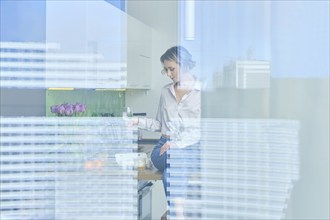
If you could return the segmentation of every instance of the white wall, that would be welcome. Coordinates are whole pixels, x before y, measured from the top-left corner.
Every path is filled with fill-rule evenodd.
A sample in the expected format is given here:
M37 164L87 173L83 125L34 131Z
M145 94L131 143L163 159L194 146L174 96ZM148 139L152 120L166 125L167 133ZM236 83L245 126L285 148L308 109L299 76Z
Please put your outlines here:
M126 93L126 105L130 107L133 112L146 112L148 117L155 117L157 111L160 95L161 88L167 83L171 82L168 78L160 73L162 66L159 58L167 49L177 44L177 38L178 34L177 29L177 3L174 1L127 1L127 13L143 22L152 28L152 69L151 90L128 90ZM159 138L159 134L150 132L144 132L144 138Z
M1 88L0 97L1 110L0 111L0 116L5 117L16 117L41 116L45 116L46 94L44 89L7 89Z
M165 35L153 29L152 32L152 69L151 90L128 90L126 93L126 105L131 108L133 112L146 112L148 117L155 117L157 111L160 95L161 88L166 84L170 82L168 78L160 73L162 66L158 58L170 47L175 44L175 40L167 38ZM156 134L151 132L144 132L143 136L146 138L158 138L160 134Z

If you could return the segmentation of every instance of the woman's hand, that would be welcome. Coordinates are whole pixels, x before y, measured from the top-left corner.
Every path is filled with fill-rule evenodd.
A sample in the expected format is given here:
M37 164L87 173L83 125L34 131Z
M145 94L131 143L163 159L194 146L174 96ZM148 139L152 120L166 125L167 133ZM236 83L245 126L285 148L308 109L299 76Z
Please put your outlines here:
M137 117L123 117L123 119L125 122L127 127L130 127L138 125L139 121L139 118Z
M134 126L138 125L139 122L139 118L137 117L133 117L132 116L131 121Z
M170 147L171 145L171 143L167 141L162 147L161 147L159 156L163 155Z

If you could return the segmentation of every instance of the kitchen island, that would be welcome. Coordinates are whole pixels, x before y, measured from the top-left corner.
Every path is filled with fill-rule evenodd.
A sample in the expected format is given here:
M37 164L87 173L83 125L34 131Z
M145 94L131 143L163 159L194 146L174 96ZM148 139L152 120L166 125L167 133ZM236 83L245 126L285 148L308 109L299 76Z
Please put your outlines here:
M159 201L159 184L162 185L162 182L156 184L157 180L162 180L162 172L158 171L155 167L151 166L151 168L138 169L138 220L148 219L152 219L154 217L155 213L154 213L157 209L157 204L154 208L153 204L156 204L155 201ZM143 139L138 141L138 152L146 153L149 160L152 151L158 140L154 139ZM157 198L153 195L158 195ZM156 189L156 194L154 193Z

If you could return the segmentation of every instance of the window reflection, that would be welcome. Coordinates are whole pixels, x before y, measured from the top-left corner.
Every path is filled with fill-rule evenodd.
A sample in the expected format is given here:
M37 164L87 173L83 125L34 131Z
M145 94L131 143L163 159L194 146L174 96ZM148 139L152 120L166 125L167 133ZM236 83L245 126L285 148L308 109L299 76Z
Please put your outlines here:
M299 125L298 121L262 119L207 119L203 118L201 124L201 138L200 145L186 150L180 149L170 149L167 162L170 168L168 177L170 201L170 211L169 215L171 219L180 219L177 214L178 209L176 201L180 195L184 218L195 219L281 219L285 216L285 212L294 184L299 178Z
M1 199L0 203L1 219L89 219L93 218L112 219L137 219L137 171L133 169L121 169L116 162L115 154L122 153L136 152L138 146L132 142L136 139L136 129L127 127L121 119L89 118L78 118L66 117L48 118L38 117L10 118L1 118L1 164L0 168L1 176Z

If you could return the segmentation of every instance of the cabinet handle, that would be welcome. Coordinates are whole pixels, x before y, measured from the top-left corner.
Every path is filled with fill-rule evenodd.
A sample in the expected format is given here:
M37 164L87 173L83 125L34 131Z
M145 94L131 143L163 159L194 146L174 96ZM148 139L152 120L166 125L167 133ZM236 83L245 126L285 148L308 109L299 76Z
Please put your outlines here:
M146 58L150 59L150 57L140 54L140 56Z

